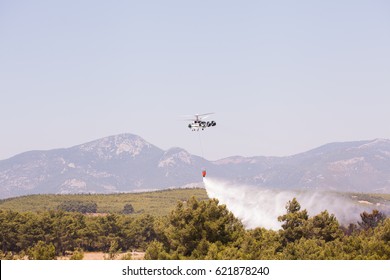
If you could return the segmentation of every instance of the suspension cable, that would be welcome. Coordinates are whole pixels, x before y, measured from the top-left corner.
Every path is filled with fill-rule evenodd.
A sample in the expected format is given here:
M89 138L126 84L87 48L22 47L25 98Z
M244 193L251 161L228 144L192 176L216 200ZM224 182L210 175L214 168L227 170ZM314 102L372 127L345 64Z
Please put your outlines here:
M203 159L204 157L204 151L201 137L201 133L198 133L200 146L201 150L201 155Z

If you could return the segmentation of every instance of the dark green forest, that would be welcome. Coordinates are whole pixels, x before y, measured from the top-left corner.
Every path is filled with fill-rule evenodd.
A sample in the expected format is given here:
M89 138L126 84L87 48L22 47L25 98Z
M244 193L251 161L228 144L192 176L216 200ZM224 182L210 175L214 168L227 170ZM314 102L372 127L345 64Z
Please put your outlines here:
M285 214L278 217L283 227L277 231L260 228L246 230L243 225L224 205L220 205L217 199L201 200L193 197L186 201L179 201L174 209L169 214L162 216L124 214L116 213L101 215L86 215L77 210L78 204L63 205L55 210L36 212L20 212L9 210L0 210L0 259L54 259L67 255L72 259L82 259L83 252L94 252L101 251L112 255L133 250L145 250L145 259L286 259L290 260L317 259L390 259L390 219L377 210L361 213L361 221L347 226L341 226L334 215L326 211L311 217L295 198L287 202ZM95 204L88 204L89 209L95 209Z

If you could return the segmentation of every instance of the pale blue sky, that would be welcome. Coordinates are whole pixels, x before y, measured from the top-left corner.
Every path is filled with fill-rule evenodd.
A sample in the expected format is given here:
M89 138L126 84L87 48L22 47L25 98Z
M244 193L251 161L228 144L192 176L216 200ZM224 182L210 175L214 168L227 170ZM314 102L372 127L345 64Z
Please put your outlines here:
M186 122L180 120L181 115L208 112L215 112L216 127L202 133L204 156L210 160L235 155L289 155L305 151L329 142L361 140L390 137L390 1L139 1L34 1L0 0L0 160L28 150L68 147L110 135L128 132L139 135L160 148L181 147L195 154L201 155L198 135L187 128Z

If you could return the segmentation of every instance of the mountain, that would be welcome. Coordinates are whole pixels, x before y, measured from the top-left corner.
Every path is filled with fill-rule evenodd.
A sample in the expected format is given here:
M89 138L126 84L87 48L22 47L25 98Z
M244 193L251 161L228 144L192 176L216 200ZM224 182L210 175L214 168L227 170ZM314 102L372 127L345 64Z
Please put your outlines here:
M285 189L295 188L318 189L359 192L390 192L390 140L382 139L328 144L304 153L286 157L231 157L211 162L197 156L192 155L183 149L175 147L165 151L149 143L137 135L129 134L122 134L104 138L70 148L45 151L34 151L26 152L0 162L0 198L41 193L101 193L124 192L179 187L187 185L198 186L203 182L200 173L201 168L206 168L209 176L224 178L231 181L266 187Z
M286 157L254 157L250 158L236 157L220 160L212 163L219 167L214 170L216 176L227 178L241 182L259 186L283 189L290 189L295 188L306 189L329 190L351 192L367 192L390 193L390 140L384 139L376 139L369 141L362 141L335 143L328 144L306 152ZM235 175L231 176L234 171Z
M205 160L191 155L183 149L175 148L165 151L147 142L139 136L128 134L122 134L101 139L66 149L59 149L47 151L33 151L24 153L0 162L0 198L39 193L106 193L136 191L174 187L179 187L188 183L199 182L199 167Z

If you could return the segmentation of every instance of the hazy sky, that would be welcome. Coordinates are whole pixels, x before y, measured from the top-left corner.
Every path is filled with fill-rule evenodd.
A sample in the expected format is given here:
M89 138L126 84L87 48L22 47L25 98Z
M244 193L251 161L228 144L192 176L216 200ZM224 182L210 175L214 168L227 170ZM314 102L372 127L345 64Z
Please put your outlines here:
M213 112L217 126L201 133L204 155L207 159L217 159L234 155L289 155L305 151L329 142L361 140L390 137L390 1L210 1L72 1L34 1L0 0L0 160L25 151L68 147L111 135L128 132L139 135L160 148L181 147L192 153L201 155L198 133L191 132L179 117L188 114Z

